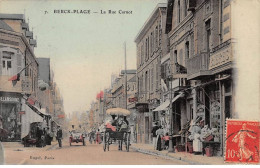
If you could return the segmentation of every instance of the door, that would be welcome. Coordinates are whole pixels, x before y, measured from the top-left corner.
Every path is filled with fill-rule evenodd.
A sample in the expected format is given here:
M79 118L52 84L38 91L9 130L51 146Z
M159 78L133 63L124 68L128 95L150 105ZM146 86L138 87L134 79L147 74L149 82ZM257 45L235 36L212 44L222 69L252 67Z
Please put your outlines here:
M150 133L149 128L149 117L145 117L145 143L149 143L149 137Z

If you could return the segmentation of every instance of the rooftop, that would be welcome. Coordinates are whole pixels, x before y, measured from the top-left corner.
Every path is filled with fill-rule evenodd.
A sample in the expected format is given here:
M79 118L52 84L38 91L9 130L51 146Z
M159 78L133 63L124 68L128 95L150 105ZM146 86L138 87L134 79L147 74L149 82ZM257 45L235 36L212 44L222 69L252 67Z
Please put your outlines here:
M0 12L0 19L4 19L19 20L25 20L24 15L22 14L1 14Z
M8 30L9 31L13 31L13 30L9 25L4 22L5 21L0 20L0 29Z

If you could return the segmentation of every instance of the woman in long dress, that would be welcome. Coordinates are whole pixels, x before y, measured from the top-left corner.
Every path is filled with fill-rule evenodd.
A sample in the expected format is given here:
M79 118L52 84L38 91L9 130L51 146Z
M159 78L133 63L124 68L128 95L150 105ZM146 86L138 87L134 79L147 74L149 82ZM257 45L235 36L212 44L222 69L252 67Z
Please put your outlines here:
M96 134L96 143L99 144L101 143L101 134L99 128Z

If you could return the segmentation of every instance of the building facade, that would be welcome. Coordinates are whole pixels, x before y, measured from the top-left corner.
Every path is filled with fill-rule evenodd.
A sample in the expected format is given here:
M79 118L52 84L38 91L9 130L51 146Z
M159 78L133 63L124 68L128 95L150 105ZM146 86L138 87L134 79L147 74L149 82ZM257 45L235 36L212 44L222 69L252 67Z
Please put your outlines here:
M153 113L153 110L160 105L161 91L161 76L160 72L161 66L161 57L168 53L168 41L167 34L164 33L166 18L166 4L158 4L137 35L135 41L137 49L137 89L138 101L136 105L139 112L137 119L138 126L137 127L137 141L143 143L150 143L152 139L151 130L153 121L157 121L158 117L157 113Z
M177 84L184 84L174 91L175 96L182 94L182 96L172 104L173 116L173 128L172 133L177 136L175 145L184 145L188 141L193 142L193 147L196 152L201 152L205 137L195 131L189 131L187 125L191 127L196 126L202 128L206 126L210 129L215 131L214 141L217 148L218 155L223 155L225 131L224 127L226 118L232 118L234 105L233 98L234 96L232 74L233 40L231 34L231 1L227 0L189 0L187 1L173 0L168 1L166 31L170 40L170 58L172 66L172 81L184 81ZM200 141L195 141L194 135L201 135Z
M34 47L36 47L36 42L33 38L33 32L29 31L29 25L25 22L24 15L18 14L0 14L0 114L3 119L3 128L8 132L4 140L11 141L17 141L21 140L28 130L26 123L30 120L43 120L42 118L29 112L26 113L27 106L25 97L37 97L38 79L38 63L35 57L34 52Z

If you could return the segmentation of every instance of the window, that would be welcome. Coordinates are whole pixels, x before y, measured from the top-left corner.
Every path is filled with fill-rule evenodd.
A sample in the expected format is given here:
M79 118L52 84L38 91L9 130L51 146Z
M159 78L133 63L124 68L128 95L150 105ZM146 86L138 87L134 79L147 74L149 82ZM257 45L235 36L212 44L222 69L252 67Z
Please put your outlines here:
M209 52L210 50L210 41L211 31L211 27L210 18L207 22L206 20L205 26L206 30L206 51Z
M189 42L188 40L185 44L186 58L189 59L190 57L189 43Z
M178 12L177 16L178 18L178 23L180 23L181 19L181 13L180 0L178 0L177 8Z
M8 70L10 68L12 68L12 66L11 61L7 61L7 66Z
M177 50L175 50L174 53L174 63L178 63L177 56Z
M157 49L158 45L158 26L156 26L155 31L155 46Z
M154 70L153 70L154 68L152 67L152 69L151 69L151 90L153 92L154 88L153 86L155 86L153 85L154 79L153 78L154 78ZM153 65L152 65L153 66Z
M16 72L13 72L12 58L14 54L15 53L4 51L1 53L3 54L2 61L2 74L5 75L12 75Z
M150 47L151 52L150 52L152 56L154 50L153 45L153 32L151 32L150 40L151 42L150 43L151 49Z
M184 0L184 15L186 18L187 14L187 3L188 5L187 0Z

